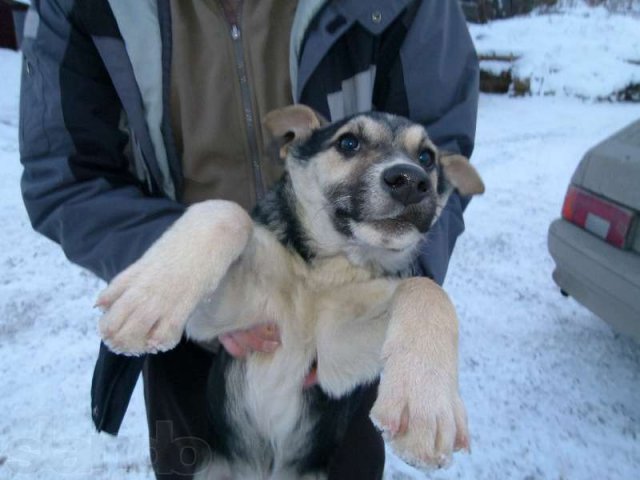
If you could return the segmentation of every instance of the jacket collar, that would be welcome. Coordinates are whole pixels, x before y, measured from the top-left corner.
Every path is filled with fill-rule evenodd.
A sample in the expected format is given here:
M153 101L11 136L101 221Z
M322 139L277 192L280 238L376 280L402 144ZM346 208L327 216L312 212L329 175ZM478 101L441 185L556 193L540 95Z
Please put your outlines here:
M133 2L126 0L107 0L110 6L122 37L143 105L146 129L138 132L138 135L150 137L153 149L152 155L147 154L147 163L152 163L149 157L155 158L155 162L160 170L160 184L164 192L172 198L176 198L176 192L167 156L162 129L162 121L164 112L162 82L163 77L161 32L158 17L158 6L156 0L137 0ZM105 64L109 64L109 59L105 57Z
M324 0L299 0L291 34L290 53L290 76L292 85L294 102L298 102L305 85L312 73L331 47L356 21L373 35L379 35L387 28L408 5L417 0L372 0L365 2L358 0L342 0L338 1ZM318 27L313 30L313 36L307 34L312 21ZM309 47L302 52L302 45L306 40Z
M363 2L360 0L342 0L338 2L334 2L336 11L341 14L352 23L357 22L364 28L374 35L378 35L384 31L408 5L415 0L378 0Z

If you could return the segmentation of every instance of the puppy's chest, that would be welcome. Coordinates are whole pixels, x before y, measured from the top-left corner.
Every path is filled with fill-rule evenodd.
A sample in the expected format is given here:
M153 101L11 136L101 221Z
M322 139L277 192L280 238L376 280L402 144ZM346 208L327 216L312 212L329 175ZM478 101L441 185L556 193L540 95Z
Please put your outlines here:
M327 447L319 446L314 431L319 421L336 423L327 434L331 441L341 434L340 419L346 424L350 403L348 399L327 403L325 394L317 388L316 399L303 390L304 379L317 355L317 328L319 322L335 320L336 314L345 320L379 313L379 308L372 308L380 299L380 281L371 272L354 266L345 257L317 260L309 264L282 246L271 233L258 229L240 261L233 266L219 294L222 304L219 312L231 317L254 318L259 321L271 320L279 323L282 346L274 354L254 354L242 361L232 361L224 373L226 387L225 400L225 422L235 437L232 457L237 456L237 462L256 465L258 469L276 469L300 463L304 458Z
M357 285L360 291L366 291L366 285L378 277L370 270L353 265L346 257L342 256L314 260L309 263L282 245L271 232L261 227L256 227L253 237L241 259L230 271L221 298L235 314L242 313L247 318L267 318L277 321L283 328L302 329L299 333L308 338L322 310L331 304L344 313L350 308L350 301L340 305L344 296L343 292Z

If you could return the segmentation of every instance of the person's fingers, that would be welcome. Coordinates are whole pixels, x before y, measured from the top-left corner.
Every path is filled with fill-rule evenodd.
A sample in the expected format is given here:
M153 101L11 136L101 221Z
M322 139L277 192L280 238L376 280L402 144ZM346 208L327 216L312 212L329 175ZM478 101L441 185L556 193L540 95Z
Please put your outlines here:
M219 337L220 342L229 354L236 358L242 358L252 351L266 353L270 353L276 350L280 344L280 334L277 325L273 323L266 323L244 330L239 330L228 333Z
M246 356L248 352L247 350L236 342L232 334L220 335L219 340L220 342L225 349L232 357L237 358L242 358Z
M257 336L266 341L280 342L280 334L279 329L277 325L273 323L265 323L251 328L246 331L251 332Z
M243 330L229 333L238 344L246 350L251 351L255 351L265 353L270 353L276 350L280 343L273 340L266 340L255 333L254 329L249 330Z
M317 362L314 362L311 367L309 371L305 377L303 383L303 388L309 388L318 384L317 366Z

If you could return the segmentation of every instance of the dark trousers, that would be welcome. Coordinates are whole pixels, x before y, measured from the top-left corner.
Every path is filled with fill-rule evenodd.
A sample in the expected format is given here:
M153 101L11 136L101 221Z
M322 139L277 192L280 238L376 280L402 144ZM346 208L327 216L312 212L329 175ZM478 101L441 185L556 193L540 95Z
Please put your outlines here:
M165 480L174 479L184 480L192 478L196 468L211 454L205 393L206 384L210 365L215 359L215 355L188 341L183 341L174 349L165 353L147 356L143 370L145 399L150 439L150 456L157 479ZM365 400L351 422L342 444L334 454L329 471L329 480L373 480L382 479L384 464L384 442L369 418L369 411L375 399L375 387L367 392Z

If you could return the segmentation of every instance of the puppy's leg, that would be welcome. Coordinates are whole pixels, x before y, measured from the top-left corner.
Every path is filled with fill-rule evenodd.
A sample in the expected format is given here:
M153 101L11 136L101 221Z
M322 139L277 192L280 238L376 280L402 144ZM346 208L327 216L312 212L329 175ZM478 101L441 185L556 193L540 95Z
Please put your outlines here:
M239 205L226 201L208 201L191 206L175 224L136 262L116 277L100 295L96 304L107 310L99 322L100 332L106 344L114 351L131 354L169 350L179 342L189 315L198 303L206 294L215 290L231 265L243 252L251 235L253 224L247 213Z
M395 452L410 464L420 467L446 466L454 449L468 448L468 435L465 410L458 392L457 357L458 328L455 311L447 295L437 284L426 278L412 278L402 282L394 296L389 327L382 351L384 366L377 399L371 413L372 419L387 435Z

